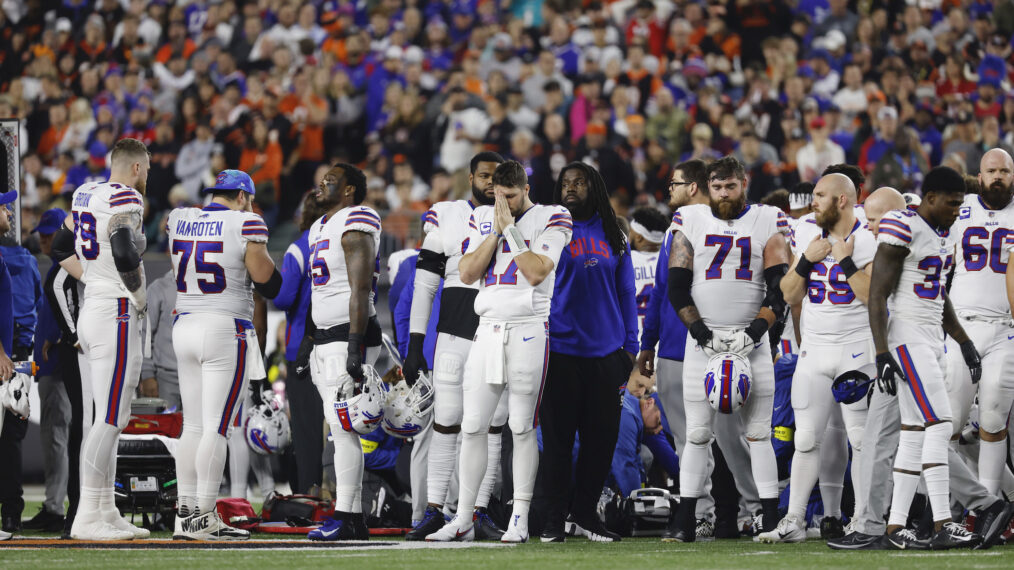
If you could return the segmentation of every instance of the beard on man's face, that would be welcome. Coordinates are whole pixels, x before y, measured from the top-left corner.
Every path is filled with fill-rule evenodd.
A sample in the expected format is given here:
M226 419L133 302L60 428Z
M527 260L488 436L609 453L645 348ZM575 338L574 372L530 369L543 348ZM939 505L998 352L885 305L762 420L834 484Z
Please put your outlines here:
M830 231L838 222L841 218L841 212L833 206L819 211L815 211L815 219L817 226L825 230Z
M990 205L996 207L1002 207L1010 202L1014 188L1006 184L1001 180L994 180L991 184L982 188L981 193L982 198Z
M486 189L478 187L473 184L472 187L472 192L473 198L478 205L492 205L496 199L492 196L488 196L486 193Z
M710 204L713 215L718 218L724 220L731 220L741 213L746 203L745 192L736 199L728 198L717 199L712 197Z

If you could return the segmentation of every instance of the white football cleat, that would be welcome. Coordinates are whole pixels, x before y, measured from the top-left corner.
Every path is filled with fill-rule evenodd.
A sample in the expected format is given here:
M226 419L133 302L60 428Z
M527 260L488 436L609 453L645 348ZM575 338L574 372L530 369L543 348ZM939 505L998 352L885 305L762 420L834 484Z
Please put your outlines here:
M501 539L501 543L526 543L529 537L528 524L527 517L523 517L519 515L512 515L509 521L506 531Z
M150 537L150 531L135 525L120 515L118 511L114 510L103 513L103 519L115 527L121 530L132 533L135 539L145 539Z
M216 509L206 513L195 514L185 518L178 524L179 532L174 532L173 540L226 541L248 540L250 536L249 531L232 527L223 522L219 516Z
M71 538L78 540L105 541L120 541L133 540L134 534L128 531L123 530L104 520L100 519L86 522L77 517L72 525L71 534Z
M472 513L467 513L467 516L457 515L449 522L437 531L425 537L425 541L432 542L473 542L475 537L474 526L472 519Z
M30 414L29 395L32 381L30 376L18 373L10 380L0 385L0 405L23 419L28 418Z
M769 543L796 543L805 541L807 537L803 522L793 515L787 515L780 520L776 528L772 531L760 533L756 538L756 542Z
M11 539L13 535L10 533L0 530L0 541L10 540Z

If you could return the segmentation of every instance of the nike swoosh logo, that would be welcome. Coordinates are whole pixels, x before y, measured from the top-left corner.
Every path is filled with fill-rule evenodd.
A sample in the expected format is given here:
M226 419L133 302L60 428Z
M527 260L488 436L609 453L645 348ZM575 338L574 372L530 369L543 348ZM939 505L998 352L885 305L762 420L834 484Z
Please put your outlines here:
M1014 340L1014 335L1010 335L1006 338L1008 338L1008 340Z
M329 537L337 533L338 529L334 529L330 531L325 531L321 530L321 534L325 537Z
M534 337L525 337L523 338L523 342L526 342L531 340L536 337L532 336Z
M462 532L460 531L456 531L455 536L457 538L461 538L467 535L468 533L468 531Z
M860 353L856 353L852 354L852 358L857 358L863 354L865 353L861 352Z

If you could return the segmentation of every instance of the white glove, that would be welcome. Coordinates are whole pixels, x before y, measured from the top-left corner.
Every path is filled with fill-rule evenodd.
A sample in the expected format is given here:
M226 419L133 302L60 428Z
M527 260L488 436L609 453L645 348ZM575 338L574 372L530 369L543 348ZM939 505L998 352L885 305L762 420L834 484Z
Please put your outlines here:
M721 339L719 334L715 334L710 341L709 341L704 345L699 345L706 356L709 359L721 352L725 352L724 348L725 344L723 340Z
M29 396L32 383L31 377L24 374L18 373L10 380L0 385L0 405L13 413L23 419L27 419L30 414Z
M747 333L744 328L723 335L722 340L725 343L727 351L738 354L748 359L749 354L756 348L757 344Z

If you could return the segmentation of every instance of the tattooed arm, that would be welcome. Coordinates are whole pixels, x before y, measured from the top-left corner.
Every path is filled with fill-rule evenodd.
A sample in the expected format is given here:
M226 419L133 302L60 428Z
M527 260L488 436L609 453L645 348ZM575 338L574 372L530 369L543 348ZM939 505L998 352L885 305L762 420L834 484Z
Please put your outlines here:
M705 324L698 311L691 296L691 286L693 278L693 264L694 252L692 244L682 231L677 231L673 234L672 245L669 260L669 270L667 291L670 302L679 317L687 327L691 335L703 349L713 353L713 334L709 327Z
M144 275L140 255L135 245L135 233L141 225L141 216L140 212L133 211L114 214L111 218L109 224L109 239L114 262L123 284L136 308L142 312L146 307L146 298L144 284Z

